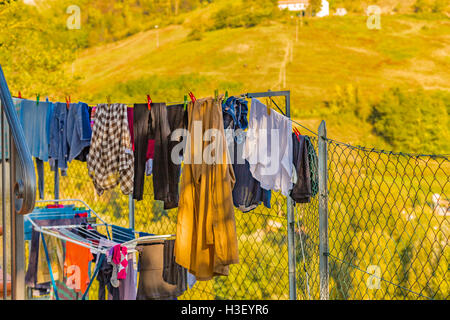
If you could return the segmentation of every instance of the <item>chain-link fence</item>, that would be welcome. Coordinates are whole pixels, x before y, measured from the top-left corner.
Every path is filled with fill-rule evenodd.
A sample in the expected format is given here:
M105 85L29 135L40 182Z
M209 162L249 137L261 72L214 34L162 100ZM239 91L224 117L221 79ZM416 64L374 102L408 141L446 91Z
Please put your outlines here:
M327 139L328 159L328 177L329 243L330 299L449 299L448 265L450 252L448 245L449 232L449 204L447 198L450 194L449 174L450 170L449 158L445 156L415 155L389 152L352 146Z

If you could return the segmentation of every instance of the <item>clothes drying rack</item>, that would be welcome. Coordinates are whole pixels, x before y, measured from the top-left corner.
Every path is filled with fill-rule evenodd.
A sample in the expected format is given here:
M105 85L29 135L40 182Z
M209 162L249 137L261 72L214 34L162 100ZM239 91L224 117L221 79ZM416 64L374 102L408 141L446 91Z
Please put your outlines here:
M128 233L118 229L112 230L116 226L106 223L85 201L78 199L60 199L58 200L44 200L36 201L37 204L42 203L49 203L60 204L61 202L80 203L86 208L88 218L92 218L91 213L100 223L87 223L71 225L40 226L39 220L49 219L54 220L74 217L74 212L65 213L51 212L35 212L25 216L24 220L30 222L34 230L40 233L57 238L61 240L70 242L89 249L92 253L97 255L96 266L85 292L83 293L82 300L85 299L92 283L98 273L104 258L108 251L114 246L119 245L126 247L128 253L136 253L136 245L170 239L176 236L172 234L162 235L148 235L136 238L139 232L132 230L134 237ZM42 237L42 242L49 270L51 281L56 299L59 300L46 242L44 237ZM127 241L121 242L114 241L111 237L112 233ZM97 229L105 229L106 235L101 234Z

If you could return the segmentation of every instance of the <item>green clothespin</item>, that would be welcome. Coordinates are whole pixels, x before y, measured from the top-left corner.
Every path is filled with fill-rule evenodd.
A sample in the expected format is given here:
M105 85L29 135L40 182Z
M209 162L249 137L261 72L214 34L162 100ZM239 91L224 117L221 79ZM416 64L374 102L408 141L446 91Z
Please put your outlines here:
M226 91L225 94L224 100L222 102L222 107L225 105L228 99L228 91Z
M215 99L218 100L219 91L217 88L215 91Z
M39 105L40 94L37 94L36 99L36 106L40 106Z
M184 110L186 110L188 102L187 97L187 95L184 95Z

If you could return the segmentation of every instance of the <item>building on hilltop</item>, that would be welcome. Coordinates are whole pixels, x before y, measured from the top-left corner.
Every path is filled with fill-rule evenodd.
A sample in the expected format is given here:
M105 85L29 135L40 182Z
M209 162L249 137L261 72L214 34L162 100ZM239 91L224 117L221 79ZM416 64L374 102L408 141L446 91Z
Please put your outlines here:
M278 0L278 5L279 9L283 10L287 9L290 11L306 11L306 10L309 5L309 0L280 0L279 2Z

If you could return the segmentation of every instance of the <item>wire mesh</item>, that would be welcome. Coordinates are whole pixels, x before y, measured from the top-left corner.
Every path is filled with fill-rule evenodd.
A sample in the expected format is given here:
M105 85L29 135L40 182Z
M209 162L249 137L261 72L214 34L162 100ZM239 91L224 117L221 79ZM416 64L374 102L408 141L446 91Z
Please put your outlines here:
M447 197L450 191L449 176L450 164L446 156L413 155L356 147L328 140L329 238L330 299L449 299L448 268L449 250L448 245L449 229Z

